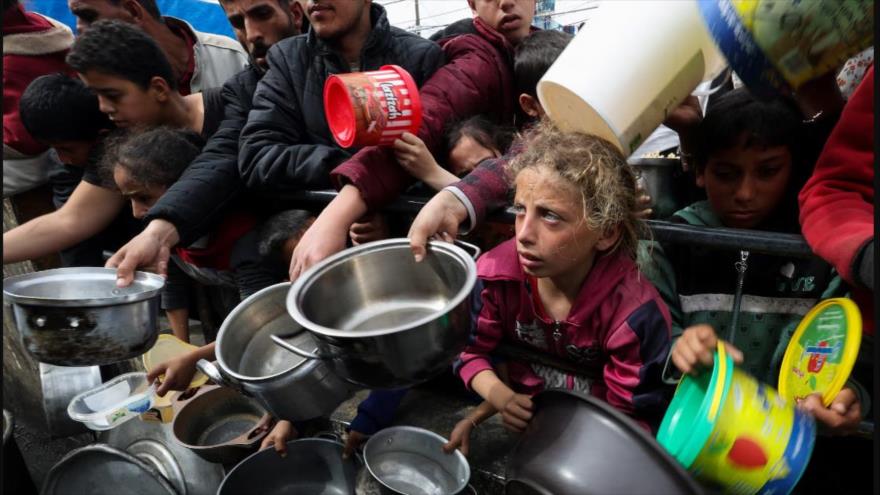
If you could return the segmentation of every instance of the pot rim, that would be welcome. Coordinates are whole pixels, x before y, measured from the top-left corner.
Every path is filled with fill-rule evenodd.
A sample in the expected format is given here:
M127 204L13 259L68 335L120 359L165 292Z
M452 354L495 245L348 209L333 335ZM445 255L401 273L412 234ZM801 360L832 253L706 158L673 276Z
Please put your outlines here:
M135 272L132 284L139 283L148 289L128 294L116 295L112 294L106 297L74 299L64 299L30 296L15 292L38 282L53 281L63 282L76 278L90 278L94 280L106 279L113 282L115 288L116 274L116 269L99 267L65 267L21 274L5 278L3 282L3 294L12 303L22 305L48 307L76 307L74 308L116 306L152 299L159 295L165 284L165 278L156 274L140 271Z
M51 494L57 493L57 491L52 489L57 489L57 485L60 477L68 466L67 465L77 457L93 453L107 455L119 458L135 465L143 471L150 475L158 485L162 487L169 495L178 493L173 485L152 466L136 456L122 450L103 443L94 443L74 450L68 453L58 462L51 468L45 478L41 492Z
M269 382L282 377L308 364L311 360L306 359L284 370L271 375L261 376L251 376L242 374L232 370L223 358L222 347L223 336L227 333L231 332L230 328L232 327L231 321L250 307L256 300L266 296L268 294L284 289L288 289L292 284L289 282L282 282L262 289L243 300L231 311L224 320L218 333L216 339L216 360L222 373L235 380L243 384L245 383L252 384ZM282 302L282 306L284 309L285 304ZM305 331L304 327L300 331ZM299 324L294 321L297 326Z
M363 448L363 455L364 465L373 479L389 490L395 493L401 493L390 486L375 474L370 464L369 448L371 444L381 443L386 436L397 431L401 431L430 437L440 442L440 445L446 444L448 440L435 432L422 428L406 425L393 426L382 429L369 438ZM456 494L468 487L472 473L469 462L459 449L455 449L452 454L443 454L446 455L454 455L456 458L465 468L467 478L463 486L458 487Z
M253 444L260 441L268 434L268 430L256 434L246 443L233 442L243 435L237 437L219 444L209 445L197 445L186 442L182 439L179 433L177 421L183 411L188 407L195 411L195 407L189 407L193 404L201 405L198 400L207 401L203 397L209 396L211 399L216 400L213 396L221 396L224 394L232 394L231 399L246 402L257 407L263 415L268 413L265 407L256 400L252 398L239 393L231 388L220 385L215 385L197 397L192 397L191 401L187 401L180 409L175 411L175 416L171 423L171 428L172 437L177 444L200 454L206 452L210 453L229 449L248 448ZM253 434L256 424L246 432Z
M310 268L293 283L286 300L287 310L296 322L309 331L324 336L342 338L364 338L388 335L419 328L450 312L468 298L476 282L476 262L464 249L450 243L439 241L429 241L427 253L430 257L433 252L441 252L452 257L464 265L466 278L464 284L443 308L429 315L409 323L389 328L355 332L329 328L313 322L300 311L299 300L302 293L325 273L341 262L368 253L397 248L404 246L407 254L411 255L408 238L393 238L373 242L346 249L327 258Z

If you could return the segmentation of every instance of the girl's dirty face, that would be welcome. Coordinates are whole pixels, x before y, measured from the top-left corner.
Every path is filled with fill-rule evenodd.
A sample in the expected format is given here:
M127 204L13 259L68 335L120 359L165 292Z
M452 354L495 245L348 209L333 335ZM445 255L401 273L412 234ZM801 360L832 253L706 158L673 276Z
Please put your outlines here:
M134 181L126 169L121 166L115 166L113 173L114 180L123 197L131 202L133 216L138 219L144 218L148 211L159 199L164 194L167 189L166 187L154 185L148 185Z
M517 250L520 263L526 273L537 278L584 277L592 266L596 253L612 246L616 240L617 234L609 236L600 234L589 227L585 218L582 194L574 187L568 183L557 173L544 166L524 168L517 176L515 185L516 189L514 208L516 215L515 225Z
M456 143L449 152L448 161L449 168L454 175L461 177L469 173L481 162L487 159L500 157L501 155L497 149L485 147L469 136L463 135Z

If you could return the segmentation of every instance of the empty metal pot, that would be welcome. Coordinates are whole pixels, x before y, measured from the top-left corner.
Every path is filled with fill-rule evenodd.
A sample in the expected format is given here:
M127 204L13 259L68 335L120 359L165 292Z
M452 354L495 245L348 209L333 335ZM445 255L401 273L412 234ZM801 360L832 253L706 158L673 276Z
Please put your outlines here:
M383 240L350 248L326 259L313 267L296 280L287 298L287 307L294 320L315 336L318 352L311 352L275 335L276 343L302 356L327 361L339 377L368 388L397 388L420 383L446 370L465 346L470 328L469 297L476 281L475 259L480 252L477 247L466 245L476 251L473 257L457 246L443 242L429 242L428 254L422 262L416 263L410 250L408 238Z
M669 217L685 205L682 199L680 188L676 185L677 176L681 173L681 162L677 159L655 158L644 158L642 159L630 159L629 163L636 173L640 184L652 198L651 203L654 218L664 219Z
M158 334L159 293L164 285L164 277L136 271L134 282L127 288L116 288L116 270L107 268L76 267L40 271L7 278L3 281L5 300L12 303L14 320L24 346L38 361L61 366L88 366L109 364L142 355L154 344Z
M179 495L173 485L149 465L135 456L103 444L92 444L73 451L67 455L52 468L46 478L41 493L46 495Z
M217 367L203 359L196 365L214 381L237 389L255 398L275 417L296 421L312 419L330 413L352 394L354 388L335 374L325 362L318 360L308 360L279 347L271 339L272 335L287 334L295 345L311 350L315 348L314 337L299 326L291 317L285 307L285 299L290 288L290 283L282 283L264 289L252 295L240 303L223 322L216 341Z
M282 458L273 448L265 449L250 456L230 471L217 491L217 495L249 495L255 493L266 495L310 494L335 495L351 495L355 493L357 465L354 457L342 460L343 444L325 439L309 438L287 442L287 456Z
M442 437L425 429L408 426L398 426L380 430L369 439L364 448L363 454L366 467L375 480L384 488L383 492L407 495L457 495L466 489L470 476L470 467L465 457L457 450L450 454L443 453L442 446L448 441Z
M175 440L208 461L228 465L236 463L257 449L268 431L257 426L266 411L253 399L242 395L230 388L216 386L200 387L193 397L180 396L174 398L172 403L176 410L175 418L172 425Z
M71 400L80 393L99 387L103 382L99 366L78 367L58 366L39 362L39 368L43 402L43 410L50 435L54 437L64 437L90 431L83 423L71 419L67 411Z
M549 495L572 494L586 495L637 494L651 495L660 493L699 494L701 489L685 470L644 430L632 420L599 399L568 390L549 389L534 396L534 415L509 458L505 493L509 495Z

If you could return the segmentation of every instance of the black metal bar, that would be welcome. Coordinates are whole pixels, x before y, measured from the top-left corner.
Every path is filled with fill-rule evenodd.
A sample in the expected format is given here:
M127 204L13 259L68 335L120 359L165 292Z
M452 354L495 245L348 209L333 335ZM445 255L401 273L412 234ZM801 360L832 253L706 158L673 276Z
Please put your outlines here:
M688 225L650 219L647 223L653 234L654 241L697 245L720 249L746 250L755 253L759 253L792 256L802 258L810 258L815 256L801 235L749 230L722 228L698 227ZM416 215L429 198L403 196L387 206L384 210L393 213ZM337 195L336 191L326 190L324 191L303 191L292 193L285 198L292 201L322 204L327 204ZM490 220L505 223L513 223L515 217L510 209L490 215Z

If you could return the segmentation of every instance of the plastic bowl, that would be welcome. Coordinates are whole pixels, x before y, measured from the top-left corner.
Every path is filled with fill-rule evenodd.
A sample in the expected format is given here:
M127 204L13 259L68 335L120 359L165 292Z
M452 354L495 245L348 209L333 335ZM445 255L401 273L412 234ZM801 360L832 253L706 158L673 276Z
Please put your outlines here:
M89 429L100 431L111 429L131 419L152 408L155 391L155 386L148 383L145 372L135 372L121 375L105 383L98 387L75 396L71 401L68 407L68 413L71 418L85 424Z

